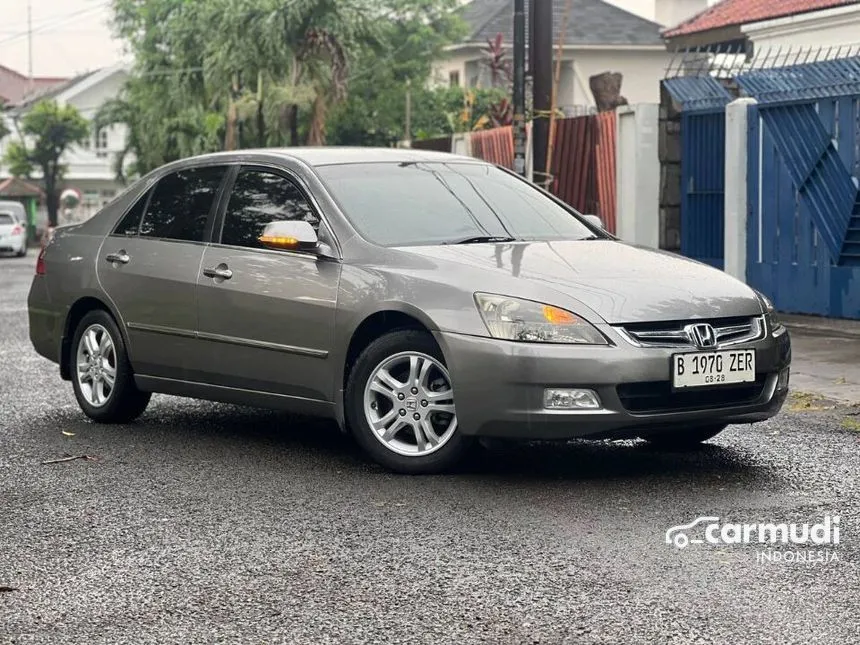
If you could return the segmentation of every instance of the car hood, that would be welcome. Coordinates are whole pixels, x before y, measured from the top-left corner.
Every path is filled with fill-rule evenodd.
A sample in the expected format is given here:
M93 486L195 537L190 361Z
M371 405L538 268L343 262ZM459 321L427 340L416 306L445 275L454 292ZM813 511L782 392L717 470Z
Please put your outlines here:
M759 315L763 310L751 288L717 269L667 252L648 249L610 240L531 242L415 247L400 247L402 251L434 261L442 271L446 264L466 266L513 280L509 295L527 295L529 283L540 283L577 300L610 323L624 323L642 321L681 320ZM499 287L498 280L490 280L494 286ZM484 288L477 283L476 292Z

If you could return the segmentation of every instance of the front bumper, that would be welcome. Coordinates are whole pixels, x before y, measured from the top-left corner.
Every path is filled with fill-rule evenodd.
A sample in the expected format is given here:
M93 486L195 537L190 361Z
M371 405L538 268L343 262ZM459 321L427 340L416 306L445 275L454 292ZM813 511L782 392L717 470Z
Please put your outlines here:
M745 391L753 394L734 400L731 395L719 399L729 386L708 389L711 396L718 390L717 399L702 403L694 397L679 405L675 403L669 387L671 355L681 350L635 347L624 342L611 346L544 345L511 342L445 332L435 334L445 356L455 390L458 424L464 434L528 439L621 438L637 436L641 429L656 430L719 424L759 422L776 415L786 399L788 387L777 389L778 374L790 366L791 352L789 333L785 331L780 335L731 349L756 349L757 389ZM596 391L603 405L601 410L546 410L543 404L544 388L587 388ZM629 411L619 394L619 385L622 391L645 387L657 387L657 401L663 385L667 392L664 408L641 412Z

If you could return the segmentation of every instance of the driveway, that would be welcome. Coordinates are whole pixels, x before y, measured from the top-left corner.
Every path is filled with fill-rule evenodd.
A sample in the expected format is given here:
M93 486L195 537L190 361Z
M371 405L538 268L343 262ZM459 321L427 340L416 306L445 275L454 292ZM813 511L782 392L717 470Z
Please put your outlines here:
M853 407L798 394L785 414L762 425L734 427L698 451L665 455L636 442L496 447L478 454L456 475L411 478L389 474L372 465L332 425L276 413L158 396L137 424L107 428L86 422L55 366L37 356L28 345L25 300L34 262L0 258L0 643L646 643L860 643L860 550L860 426ZM827 548L838 560L825 563L760 562L761 544L692 544L682 551L663 542L668 527L715 515L725 522L819 522L828 514L840 516L841 543Z

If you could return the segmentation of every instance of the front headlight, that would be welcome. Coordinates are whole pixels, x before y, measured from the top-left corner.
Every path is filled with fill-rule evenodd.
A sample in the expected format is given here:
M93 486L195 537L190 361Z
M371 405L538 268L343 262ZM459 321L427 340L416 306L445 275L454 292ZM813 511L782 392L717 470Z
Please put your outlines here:
M755 291L765 311L764 316L768 328L772 334L776 334L781 333L783 326L777 315L773 304L769 298L757 290Z
M479 311L492 337L501 339L526 342L607 345L608 341L594 326L570 312L554 306L517 298L487 294L477 293L475 297Z

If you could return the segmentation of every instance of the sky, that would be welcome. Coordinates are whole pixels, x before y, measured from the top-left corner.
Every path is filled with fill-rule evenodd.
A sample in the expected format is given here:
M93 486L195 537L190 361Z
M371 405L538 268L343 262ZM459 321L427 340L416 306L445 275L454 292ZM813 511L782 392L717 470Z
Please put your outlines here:
M113 39L108 24L111 14L108 0L29 0L32 10L32 36L33 72L35 76L60 76L65 77L111 65L122 59L122 44ZM28 73L28 43L27 32L28 0L0 0L0 64L26 74Z

